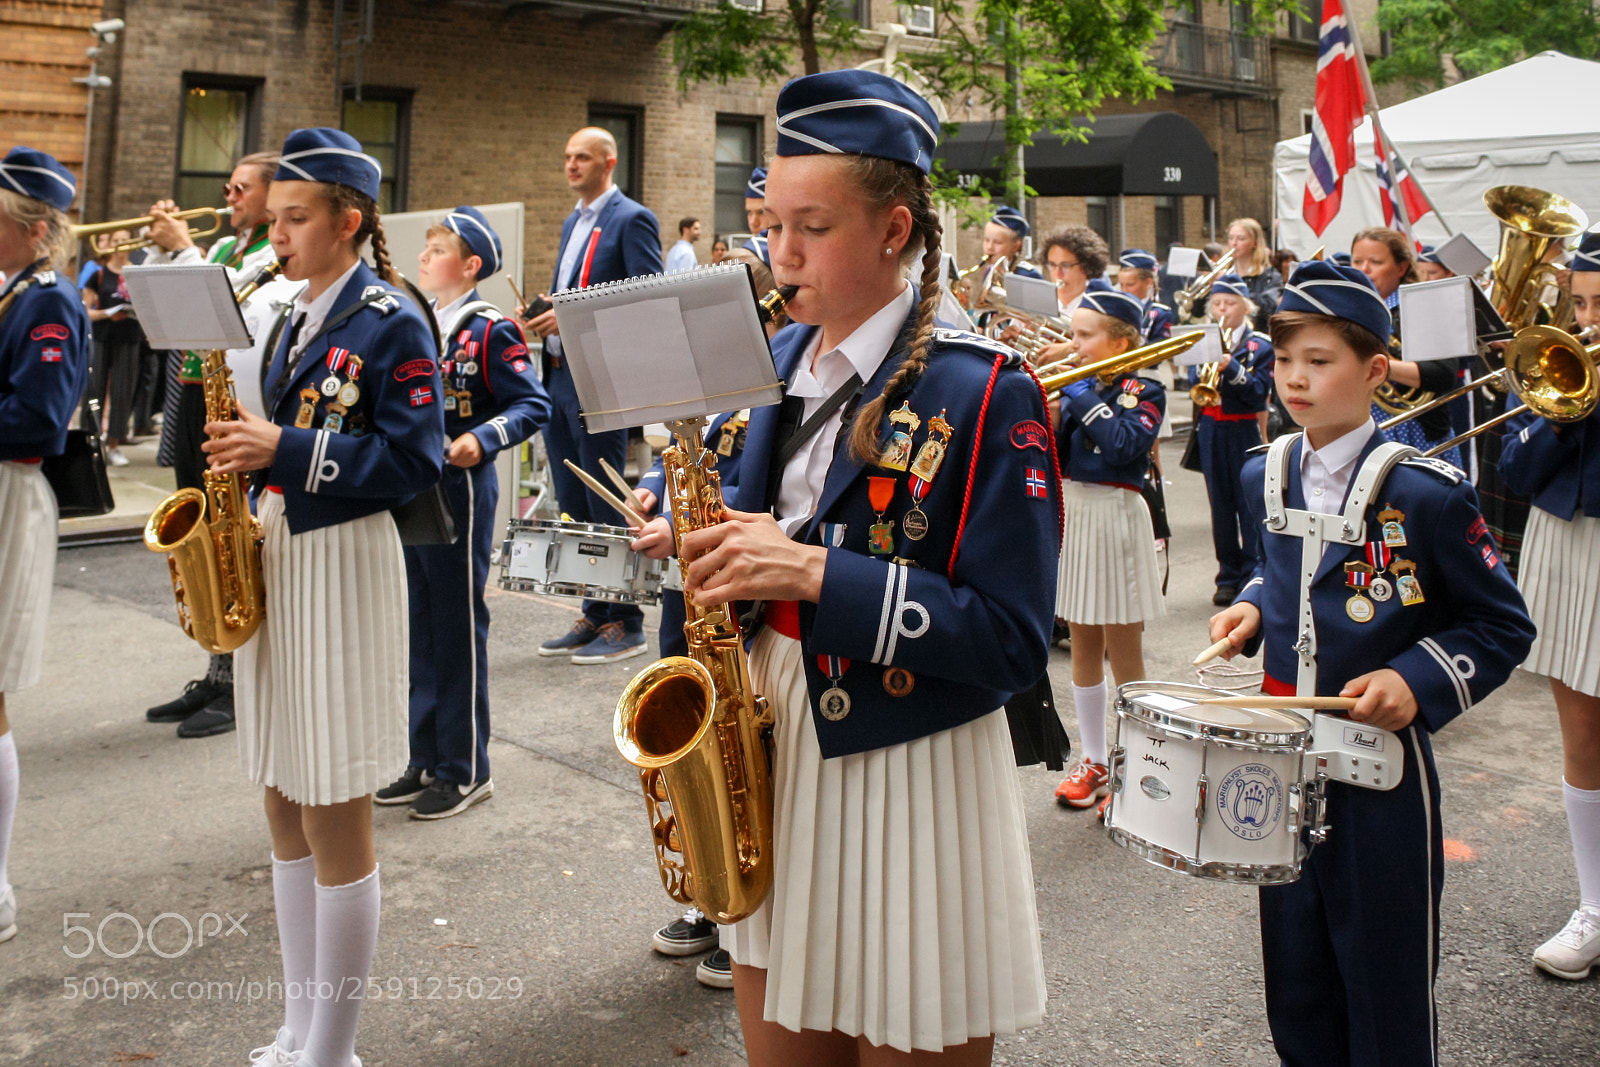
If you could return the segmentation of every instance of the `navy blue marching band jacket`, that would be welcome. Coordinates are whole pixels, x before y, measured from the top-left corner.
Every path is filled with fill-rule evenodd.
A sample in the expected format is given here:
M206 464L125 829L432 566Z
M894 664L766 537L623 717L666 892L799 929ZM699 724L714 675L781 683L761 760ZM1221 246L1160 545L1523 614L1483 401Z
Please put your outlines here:
M549 420L552 402L534 372L521 326L481 300L474 288L451 322L439 323L444 332L440 367L445 434L451 441L468 432L476 435L482 447L484 464L492 462L499 451L528 439Z
M1529 650L1535 633L1516 585L1501 562L1470 485L1459 470L1439 461L1416 457L1396 463L1366 509L1364 545L1327 544L1312 585L1312 608L1316 629L1317 695L1337 695L1348 680L1387 667L1401 674L1418 702L1420 724L1433 733L1504 683ZM1269 679L1292 688L1299 661L1293 645L1298 628L1302 539L1264 529L1262 558L1238 598L1262 609L1262 627L1243 652L1253 656L1265 637L1264 668ZM1265 523L1264 481L1267 456L1257 451L1243 467L1244 494L1252 522ZM1303 437L1290 447L1284 502L1286 508L1306 509L1299 473ZM1357 460L1357 469L1385 438L1375 431ZM1361 612L1348 611L1349 600L1371 596ZM1354 621L1353 615L1371 612L1367 622ZM1374 592L1377 577L1385 583Z
M1124 373L1108 385L1094 378L1091 389L1074 396L1062 395L1061 421L1057 436L1062 473L1073 482L1115 485L1138 493L1150 464L1150 452L1162 422L1166 406L1165 390L1158 381Z
M1145 345L1155 343L1168 339L1176 322L1176 315L1173 309L1153 296L1146 305L1142 320L1141 331Z
M285 371L289 330L278 344L267 374L269 416L284 430L266 481L282 491L289 530L295 534L353 520L401 505L439 480L443 455L444 425L437 339L409 295L380 280L366 262L360 262L331 307L322 334L311 341L293 371ZM372 302L335 323L344 312L364 299Z
M820 748L825 758L885 747L943 731L987 715L1039 681L1048 661L1060 527L1058 476L1040 388L1015 352L975 335L939 329L932 360L903 403L891 404L878 430L886 446L878 464L862 464L851 454L842 433L816 511L798 539L829 548L820 602L798 604L804 666ZM780 406L752 410L731 507L747 511L764 511ZM776 367L783 380L790 381L817 328L793 323L772 339ZM876 396L908 355L914 308L899 343L861 393ZM819 697L834 684L848 692L851 707L842 718L830 719L819 710Z
M1223 373L1219 383L1219 390L1222 400L1219 412L1223 415L1252 415L1265 411L1272 392L1275 355L1271 340L1266 334L1241 327L1231 353L1233 361ZM1188 370L1188 379L1191 387L1199 382L1200 366L1190 366ZM1216 415L1217 409L1204 409L1205 414Z
M1499 466L1502 477L1513 492L1531 499L1533 505L1560 519L1570 520L1579 514L1600 519L1600 412L1573 423L1560 425L1528 411L1510 421L1504 436Z
M38 263L17 273L0 293L5 295L20 289L0 325L0 460L42 459L63 453L72 417L87 384L89 357L89 323L75 287L69 281L64 284L53 270L38 270Z

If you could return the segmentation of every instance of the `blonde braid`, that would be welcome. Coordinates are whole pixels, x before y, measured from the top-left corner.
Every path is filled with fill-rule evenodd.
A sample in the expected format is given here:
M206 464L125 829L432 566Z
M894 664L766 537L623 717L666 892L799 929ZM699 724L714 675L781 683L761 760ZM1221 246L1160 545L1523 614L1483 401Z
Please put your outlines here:
M381 221L374 212L373 219L374 227L371 237L373 256L378 276L393 285L401 286L401 278L392 266Z

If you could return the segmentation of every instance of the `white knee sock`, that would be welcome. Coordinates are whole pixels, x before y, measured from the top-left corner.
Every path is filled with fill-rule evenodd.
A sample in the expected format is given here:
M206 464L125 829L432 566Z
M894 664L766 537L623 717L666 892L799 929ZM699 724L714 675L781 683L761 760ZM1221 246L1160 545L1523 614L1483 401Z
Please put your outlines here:
M0 737L0 891L8 884L8 857L19 787L19 767L13 734L9 730Z
M1107 685L1103 682L1097 685L1088 687L1072 686L1073 697L1077 715L1083 757L1094 763L1105 765L1108 759L1105 713L1107 693Z
M329 887L318 883L315 887L317 920L316 973L319 995L309 1035L302 1043L307 1058L318 1067L351 1067L357 1027L377 942L381 896L378 869L368 876L347 885Z
M1563 791L1579 884L1581 906L1600 913L1600 790L1584 790L1573 787L1563 779Z
M316 977L317 902L314 858L309 856L293 861L273 860L274 903L284 970L285 1026L294 1037L294 1049L303 1047L310 1032L316 1000L314 984Z

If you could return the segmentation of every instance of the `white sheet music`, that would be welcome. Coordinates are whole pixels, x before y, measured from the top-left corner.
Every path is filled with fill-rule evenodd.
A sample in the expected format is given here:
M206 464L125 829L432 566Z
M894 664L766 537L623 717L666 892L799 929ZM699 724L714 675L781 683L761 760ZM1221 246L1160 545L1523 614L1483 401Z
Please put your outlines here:
M1204 338L1176 357L1175 362L1180 366L1200 365L1220 361L1224 354L1221 339L1221 325L1211 323L1174 326L1170 335L1175 338L1198 332L1204 334Z
M123 274L130 297L152 348L199 350L240 348L250 345L251 338L230 285L226 269L219 264L128 266Z
M1202 253L1200 249L1190 248L1179 246L1171 246L1166 267L1166 274L1177 277L1195 277L1199 272L1199 262Z
M1404 328L1403 356L1406 361L1416 362L1473 356L1478 348L1472 291L1474 283L1468 278L1460 276L1433 281L1403 285L1398 289L1400 320Z

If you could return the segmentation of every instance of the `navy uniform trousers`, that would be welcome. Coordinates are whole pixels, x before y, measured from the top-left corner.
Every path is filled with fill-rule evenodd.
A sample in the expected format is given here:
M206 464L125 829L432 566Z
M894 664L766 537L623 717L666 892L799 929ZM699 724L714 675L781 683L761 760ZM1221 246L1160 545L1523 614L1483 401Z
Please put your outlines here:
M1399 732L1405 759L1402 782L1389 792L1366 790L1335 782L1328 785L1327 839L1309 854L1298 882L1259 889L1268 1020L1276 1049L1286 1067L1431 1067L1436 1063L1437 1025L1433 986L1437 970L1439 907L1444 880L1439 784L1426 731L1414 725Z
M589 434L580 421L580 405L571 375L563 359L551 366L544 385L550 396L553 408L550 420L544 428L546 447L559 507L575 522L620 525L625 521L565 466L563 460L569 459L581 468L599 477L601 470L599 462L602 458L620 473L624 470L628 438L626 430ZM609 622L621 622L629 633L642 632L644 614L637 605L593 600L583 600L584 617L597 627Z
M1249 449L1262 445L1262 437L1256 417L1250 414L1247 419L1228 416L1221 420L1206 415L1197 418L1198 449L1209 498L1214 549L1219 566L1215 585L1240 589L1248 579L1261 555L1261 532L1249 519L1243 497L1241 474Z
M449 782L465 786L490 778L487 748L490 727L486 644L490 618L484 599L499 490L493 461L468 470L445 464L442 482L460 537L452 544L405 547L405 555L410 593L410 738L411 764Z

